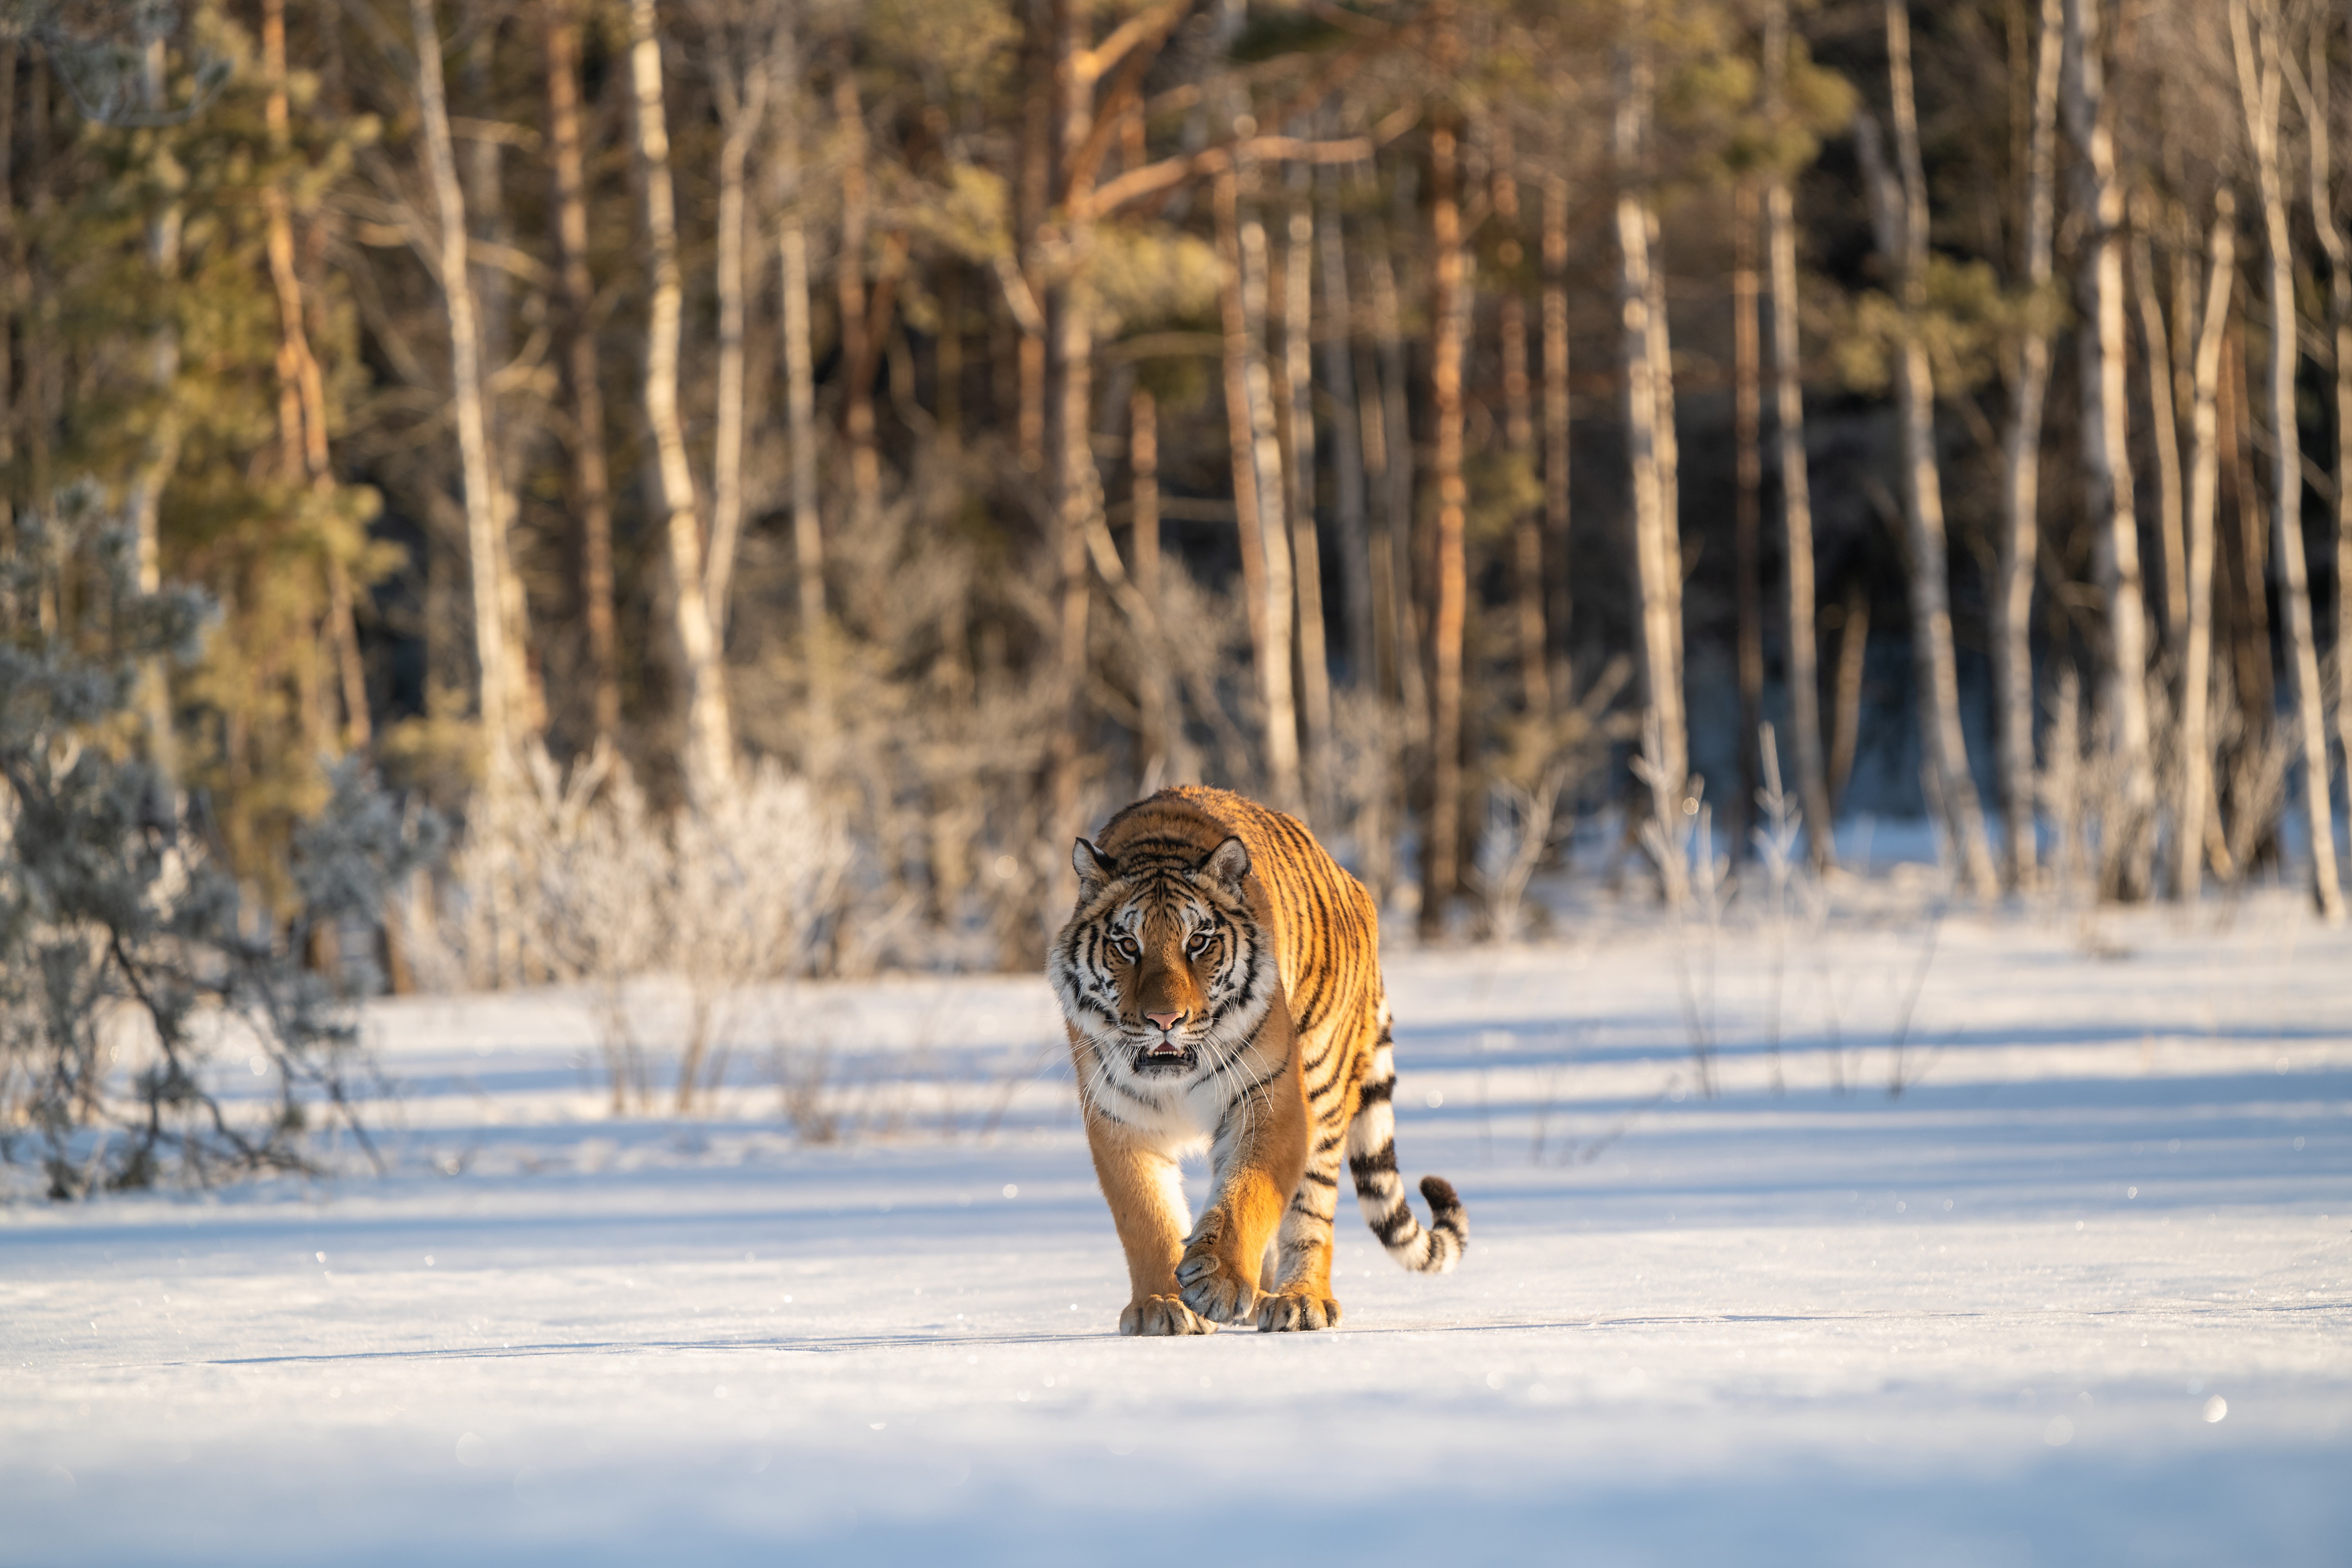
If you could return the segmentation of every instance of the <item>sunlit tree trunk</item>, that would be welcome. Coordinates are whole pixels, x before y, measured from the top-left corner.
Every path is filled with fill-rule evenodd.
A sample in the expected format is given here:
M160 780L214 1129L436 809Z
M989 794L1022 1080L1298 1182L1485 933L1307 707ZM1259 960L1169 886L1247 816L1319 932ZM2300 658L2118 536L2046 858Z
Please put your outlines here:
M2199 894L2208 823L2213 813L2212 747L2209 733L2215 525L2219 472L2218 396L2235 275L2233 200L2226 187L2218 193L2209 243L2210 265L2192 368L2191 441L2184 535L2186 616L2181 643L2179 796L2175 813L2173 888L2176 898L2192 904ZM2192 330L2189 319L2178 322L2184 337Z
M440 225L438 264L449 329L454 411L458 432L473 602L473 624L478 678L478 715L492 784L505 777L510 763L509 675L499 580L499 531L503 522L488 434L471 282L467 214L449 131L439 37L431 0L412 0L412 22L417 58L420 108L428 179L435 192Z
M683 293L665 105L660 40L654 0L631 0L632 41L631 66L636 123L636 151L643 187L651 276L645 402L656 451L656 491L668 570L667 606L683 687L685 734L681 761L689 798L700 803L716 798L732 785L734 775L732 732L718 641L709 613L702 542L678 398Z
M1164 617L1158 454L1158 407L1153 392L1139 387L1129 397L1129 455L1131 520L1130 570L1135 588L1150 610L1151 632L1157 633ZM1175 675L1156 634L1146 650L1151 667L1143 672L1139 683L1141 774L1147 784L1187 781L1197 772L1181 733L1181 714Z
M588 219L579 85L579 27L575 0L545 0L542 19L550 106L549 141L556 198L555 229L566 313L567 367L573 406L572 498L581 536L583 617L587 637L594 737L608 741L617 737L620 708L610 500L599 349L594 319L595 288L588 260Z
M2042 0L2027 158L2022 277L2031 301L2010 364L2011 400L2003 443L2003 521L1997 538L1997 580L1990 595L1991 657L1996 700L1998 797L2004 825L2004 879L2013 891L2029 888L2035 878L2038 862L2034 801L2034 685L2031 650L2032 592L2039 546L2040 456L2050 355L2047 297L2053 271L2057 105L2064 42L2063 0Z
M182 348L176 321L167 306L146 344L146 374L156 409L131 480L126 505L135 544L138 583L142 593L155 593L162 584L160 524L162 494L178 463L182 440L182 423L176 402ZM171 698L163 660L154 657L144 662L138 676L149 759L168 785L176 780L179 769ZM180 272L184 207L175 194L159 204L145 226L147 266L167 297ZM161 120L168 109L167 57L163 31L169 25L161 13L142 14L142 102L147 113ZM148 175L159 192L177 193L187 183L168 135L154 135Z
M1435 580L1431 632L1431 706L1432 799L1424 836L1420 931L1424 939L1442 938L1459 875L1462 755L1462 665L1466 594L1464 532L1466 492L1462 472L1464 420L1462 367L1466 308L1454 129L1442 123L1432 131L1433 348L1432 393L1435 432L1433 456L1437 503L1434 549Z
M2082 394L2082 438L2085 508L2093 528L2092 571L2106 609L2107 632L2099 689L2116 779L2119 820L2105 825L2103 850L2110 892L2127 900L2146 897L2154 800L2145 683L2147 663L2144 594L2127 444L2124 198L2105 99L2098 0L2066 0L2067 66L2063 98L2068 130L2077 153L2077 210L2085 225L2079 287L2084 323L2076 336Z
M1245 161L1234 175L1219 177L1220 221L1231 223L1232 278L1227 287L1226 352L1229 402L1239 393L1234 425L1237 496L1245 476L1254 505L1248 510L1255 535L1256 580L1252 586L1262 653L1259 672L1265 726L1264 743L1269 792L1281 809L1297 810L1302 805L1297 703L1292 677L1292 566L1274 405L1274 388L1264 349L1268 290L1266 235L1255 205L1242 200L1255 182ZM1245 562L1251 541L1244 538Z
M1639 646L1649 717L1662 737L1657 776L1651 780L1658 814L1678 821L1686 793L1687 744L1683 703L1679 547L1667 501L1671 445L1657 383L1660 355L1654 341L1657 329L1643 158L1651 77L1646 40L1619 51L1613 147L1619 187L1616 208L1626 422L1641 627Z
M708 612L715 637L723 644L729 620L729 595L743 514L743 455L746 423L746 166L767 111L772 77L765 60L730 60L714 61L713 77L724 128L719 152L715 274L718 313L717 399L713 471L713 510L705 579Z
M2269 304L2271 311L2270 399L2273 419L2273 528L2295 725L2304 773L2315 904L2329 924L2342 921L2344 910L2335 852L2322 700L2302 537L2300 448L2294 399L2298 324L2294 308L2293 245L2280 165L2278 122L2284 73L2278 0L2262 0L2250 20L2248 0L2231 0L2230 21L2244 119L2254 158L2267 244Z
M306 481L322 498L331 495L332 485L323 372L310 345L304 294L296 263L291 198L282 181L273 181L262 193L267 224L265 246L279 312L280 341L277 365L280 384L280 418L287 477ZM323 566L329 597L326 634L335 657L344 720L339 742L346 749L365 748L372 736L365 674L359 650L350 579L342 556L329 550ZM261 36L266 96L265 120L274 157L287 155L290 115L287 87L284 0L264 0Z

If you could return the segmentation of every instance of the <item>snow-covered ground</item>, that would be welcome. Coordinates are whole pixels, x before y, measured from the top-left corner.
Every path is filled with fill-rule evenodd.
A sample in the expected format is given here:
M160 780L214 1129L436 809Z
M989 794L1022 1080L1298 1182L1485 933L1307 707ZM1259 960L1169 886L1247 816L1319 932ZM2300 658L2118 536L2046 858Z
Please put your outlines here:
M2352 1560L2352 935L2322 931L2283 894L2180 916L1924 915L1891 896L1876 917L1785 934L1738 921L1714 936L1629 918L1570 920L1552 946L1392 955L1402 1165L1452 1176L1470 1206L1472 1249L1453 1277L1405 1276L1342 1209L1339 1332L1136 1343L1114 1335L1124 1270L1086 1158L1042 981L909 979L779 993L738 1018L730 1090L692 1122L608 1115L588 999L562 994L389 1003L371 1015L379 1060L406 1092L378 1113L390 1176L258 1184L213 1197L0 1206L0 1561L10 1564L610 1562L1245 1563L1304 1549L1344 1561L1723 1564L2343 1564ZM1714 1040L1712 1098L1690 1047Z

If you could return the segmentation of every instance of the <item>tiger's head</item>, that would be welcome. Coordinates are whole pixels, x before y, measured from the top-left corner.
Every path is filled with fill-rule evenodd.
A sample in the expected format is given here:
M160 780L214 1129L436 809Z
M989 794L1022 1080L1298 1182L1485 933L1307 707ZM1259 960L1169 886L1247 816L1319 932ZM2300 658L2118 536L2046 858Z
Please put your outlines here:
M1239 838L1228 837L1205 854L1156 841L1130 847L1118 861L1081 837L1072 856L1079 884L1076 908L1055 942L1048 971L1067 1019L1095 1044L1108 1071L1120 1068L1144 1081L1180 1082L1221 1061L1255 1033L1278 985L1275 956L1248 904L1244 884L1252 866L1248 851Z

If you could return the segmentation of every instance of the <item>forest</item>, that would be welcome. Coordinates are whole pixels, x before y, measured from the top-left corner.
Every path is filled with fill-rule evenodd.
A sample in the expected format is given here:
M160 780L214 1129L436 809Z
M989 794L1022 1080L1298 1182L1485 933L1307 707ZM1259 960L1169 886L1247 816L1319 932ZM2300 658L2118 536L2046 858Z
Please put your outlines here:
M1841 812L1931 818L1955 893L1983 901L2063 883L2104 900L2188 899L2260 873L2302 883L2326 919L2343 909L2330 783L2352 741L2351 244L2331 146L2352 38L2338 10L2293 0L352 0L10 1L0 35L0 435L16 851L82 748L144 768L146 807L218 873L225 928L323 973L411 987L496 986L688 962L721 937L740 972L1033 967L1068 902L1070 841L1139 791L1197 779L1299 812L1424 940L1520 936L1544 919L1525 888L1581 831L1676 899L1694 834L1739 864L1769 816L1826 873ZM400 875L316 918L302 844L356 813L403 842Z

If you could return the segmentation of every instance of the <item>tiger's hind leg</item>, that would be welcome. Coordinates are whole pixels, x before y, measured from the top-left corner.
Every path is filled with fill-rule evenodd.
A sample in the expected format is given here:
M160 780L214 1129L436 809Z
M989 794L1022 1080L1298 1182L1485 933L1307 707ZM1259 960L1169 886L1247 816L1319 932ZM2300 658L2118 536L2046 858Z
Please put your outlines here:
M1342 1315L1330 1281L1333 1236L1339 1172L1345 1157L1346 1124L1339 1114L1345 1107L1349 1063L1360 1050L1343 1028L1335 1028L1323 1053L1308 1046L1303 1054L1320 1070L1309 1072L1307 1085L1311 1133L1307 1166L1286 1207L1279 1228L1274 1278L1255 1315L1257 1328L1267 1333L1336 1328Z

